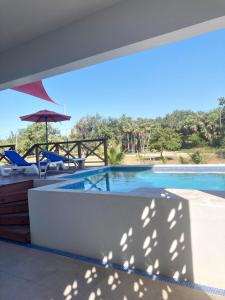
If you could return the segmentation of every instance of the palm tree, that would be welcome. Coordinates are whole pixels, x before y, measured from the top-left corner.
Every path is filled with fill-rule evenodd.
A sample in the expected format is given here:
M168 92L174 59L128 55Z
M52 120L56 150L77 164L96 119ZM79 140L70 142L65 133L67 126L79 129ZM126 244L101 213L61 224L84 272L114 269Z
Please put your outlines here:
M225 106L225 98L223 97L219 97L221 98L218 98L219 105L220 119L219 117L220 124L219 122L220 126L220 130L222 127L222 123L223 119L222 121L223 117L222 114L224 110Z
M116 145L109 148L108 155L108 160L111 166L112 165L117 165L121 164L121 163L124 158L124 153L121 149L121 146L120 145Z

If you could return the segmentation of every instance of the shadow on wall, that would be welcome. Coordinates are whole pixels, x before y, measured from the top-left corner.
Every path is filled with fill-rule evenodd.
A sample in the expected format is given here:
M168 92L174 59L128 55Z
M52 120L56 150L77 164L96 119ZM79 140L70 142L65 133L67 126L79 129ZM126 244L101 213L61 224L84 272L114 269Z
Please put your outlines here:
M148 278L131 274L132 270L138 267L150 274L155 274L159 276L166 275L176 280L181 280L194 282L192 263L191 233L190 228L189 208L187 200L163 190L161 194L161 199L149 199L148 204L140 199L144 204L140 210L140 202L137 206L135 201L130 201L129 211L133 211L131 216L122 206L118 208L120 212L120 219L114 221L120 224L121 232L120 236L109 236L110 241L98 246L101 251L102 263L106 269L104 272L99 268L91 265L85 269L79 278L75 278L64 287L63 296L65 300L76 299L86 299L90 300L105 299L120 299L124 300L133 299L140 299L185 300L195 299L208 300L214 298L204 293L205 292L182 287L178 285L158 280L152 280ZM110 231L105 222L109 218L109 227L112 223L110 219L117 211L105 212L104 203L101 202L103 228L96 232L101 235L101 230ZM127 273L123 273L109 268L110 264L115 261L123 266ZM114 246L109 248L106 244Z

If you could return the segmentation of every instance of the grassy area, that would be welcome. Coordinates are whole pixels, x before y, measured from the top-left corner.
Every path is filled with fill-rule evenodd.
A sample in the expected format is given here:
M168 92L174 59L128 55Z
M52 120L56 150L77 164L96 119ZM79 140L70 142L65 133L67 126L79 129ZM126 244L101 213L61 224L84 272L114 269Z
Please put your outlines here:
M204 147L205 148L183 149L180 151L165 151L163 154L166 159L166 164L181 164L183 163L188 164L192 164L194 163L191 158L191 154L197 151L199 151L200 152L203 159L202 163L209 164L225 164L225 156L223 159L223 156L218 154L218 149L214 148ZM160 158L160 153L156 152L153 153L151 152L147 153L141 154L126 154L123 163L125 165L143 165L162 164L162 162Z
M196 151L199 151L203 153L215 153L215 155L218 151L218 148L213 147L209 147L205 146L206 147L199 147L184 149L179 150L180 153L186 153L190 154Z

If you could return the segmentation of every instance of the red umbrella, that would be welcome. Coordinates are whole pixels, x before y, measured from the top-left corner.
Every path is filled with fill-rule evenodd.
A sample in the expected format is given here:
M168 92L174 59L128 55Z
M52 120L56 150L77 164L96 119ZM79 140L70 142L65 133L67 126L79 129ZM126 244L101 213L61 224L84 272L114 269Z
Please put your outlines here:
M42 110L35 113L19 117L23 121L28 121L37 123L40 122L45 122L46 126L46 143L48 143L48 122L59 122L63 121L70 120L71 117L63 114L58 113L51 111L46 110Z

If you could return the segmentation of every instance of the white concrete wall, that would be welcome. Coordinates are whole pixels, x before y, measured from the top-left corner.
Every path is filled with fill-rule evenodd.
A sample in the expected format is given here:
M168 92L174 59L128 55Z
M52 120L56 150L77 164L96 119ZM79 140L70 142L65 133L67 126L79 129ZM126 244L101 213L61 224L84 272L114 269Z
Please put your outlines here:
M51 186L29 190L29 206L32 243L101 259L105 262L114 262L156 273L185 279L198 283L220 288L225 287L225 207L225 200L217 196L205 192L173 190L163 191L157 191L151 196L149 191L131 196L127 194L93 193L65 190L56 190ZM144 196L147 192L150 196Z

